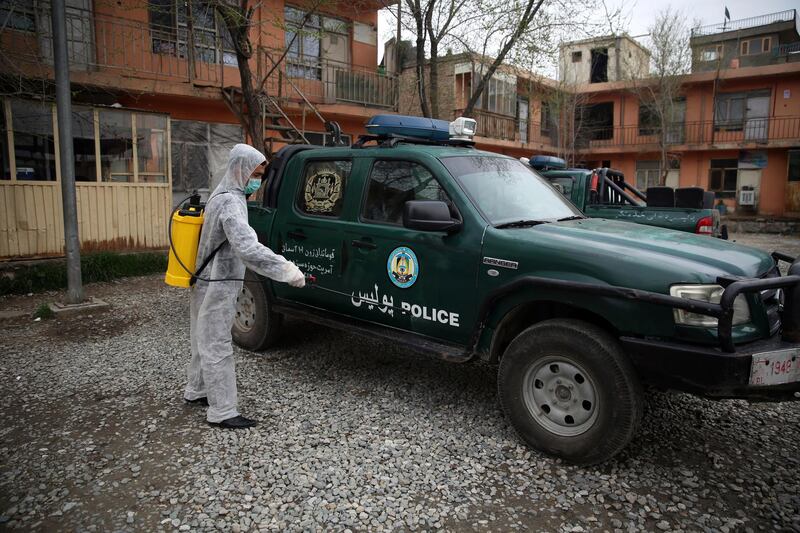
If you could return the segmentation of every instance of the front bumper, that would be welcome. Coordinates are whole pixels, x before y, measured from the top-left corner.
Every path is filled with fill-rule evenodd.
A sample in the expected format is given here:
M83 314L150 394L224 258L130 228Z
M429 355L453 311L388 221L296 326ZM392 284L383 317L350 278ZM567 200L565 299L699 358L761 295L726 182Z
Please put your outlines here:
M739 398L754 401L777 401L800 400L800 381L778 385L754 386L749 384L753 355L785 349L800 348L800 344L782 340L779 334L771 338L737 346L736 352L731 353L718 348L642 339L623 336L620 341L644 381L659 388L679 390L714 399ZM794 363L800 365L800 357Z

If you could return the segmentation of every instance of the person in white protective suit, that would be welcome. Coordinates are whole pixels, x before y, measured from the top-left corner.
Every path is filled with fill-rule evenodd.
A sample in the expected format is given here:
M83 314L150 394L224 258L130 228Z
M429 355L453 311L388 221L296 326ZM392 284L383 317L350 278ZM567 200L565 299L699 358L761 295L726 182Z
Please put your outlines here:
M266 277L301 288L305 285L305 276L296 265L259 243L255 232L248 224L246 196L258 189L264 171L266 160L263 154L249 145L237 144L231 150L225 175L206 203L205 217L199 242L196 268L200 268L210 254L216 252L199 277L212 280L233 279L238 281L204 281L198 278L191 291L190 301L192 358L188 370L188 382L183 397L188 403L207 405L207 421L212 425L235 429L255 426L257 422L241 416L237 409L237 391L231 331L234 318L236 297L241 290L246 267Z

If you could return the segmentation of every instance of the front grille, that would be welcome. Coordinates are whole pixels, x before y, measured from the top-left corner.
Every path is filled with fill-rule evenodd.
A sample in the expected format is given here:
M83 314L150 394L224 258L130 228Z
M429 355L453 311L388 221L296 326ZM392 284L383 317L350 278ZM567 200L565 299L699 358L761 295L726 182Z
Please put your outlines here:
M770 332L771 335L777 332L781 325L780 314L782 306L782 289L768 289L760 292L761 300L766 314ZM780 277L780 272L776 266L761 277L765 279Z

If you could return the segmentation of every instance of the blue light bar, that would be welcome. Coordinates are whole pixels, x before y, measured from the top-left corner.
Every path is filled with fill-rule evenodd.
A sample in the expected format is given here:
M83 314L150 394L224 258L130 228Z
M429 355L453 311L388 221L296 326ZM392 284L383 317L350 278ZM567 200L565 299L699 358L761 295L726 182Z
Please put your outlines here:
M559 170L567 168L565 160L554 156L537 155L531 157L529 161L530 166L536 170Z
M407 137L412 137L434 141L445 141L450 140L449 121L420 117L397 115L378 115L372 117L365 127L370 134L381 136L397 135Z

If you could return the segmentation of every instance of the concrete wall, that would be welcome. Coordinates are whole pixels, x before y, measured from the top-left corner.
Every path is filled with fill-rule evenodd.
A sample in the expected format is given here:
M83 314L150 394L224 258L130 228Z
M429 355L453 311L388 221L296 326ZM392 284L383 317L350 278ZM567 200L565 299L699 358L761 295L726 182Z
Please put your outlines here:
M650 57L648 53L629 38L624 37L617 38L604 38L595 40L567 43L561 46L559 56L559 80L569 84L584 84L590 82L591 66L591 50L605 47L608 51L608 81L617 81L626 79L646 77L649 70ZM579 62L572 62L572 55L576 52L581 52L581 58Z

